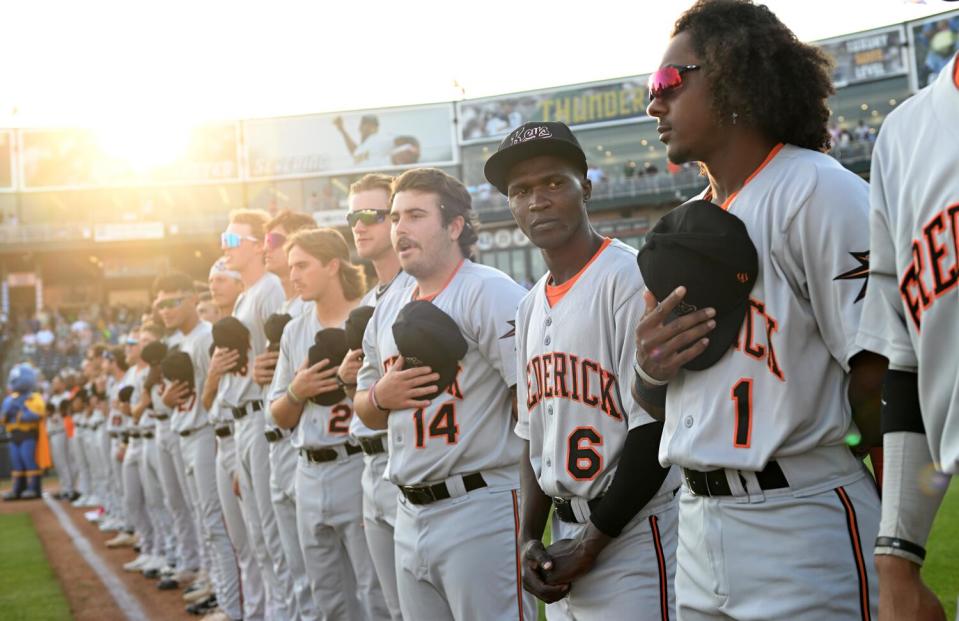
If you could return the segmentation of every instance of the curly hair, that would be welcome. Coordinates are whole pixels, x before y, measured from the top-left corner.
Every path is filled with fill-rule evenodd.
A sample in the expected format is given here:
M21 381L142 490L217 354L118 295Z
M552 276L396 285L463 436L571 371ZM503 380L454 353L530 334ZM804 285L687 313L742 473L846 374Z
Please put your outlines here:
M827 151L830 144L828 125L830 113L826 99L835 92L831 78L833 63L822 51L799 40L766 6L753 4L752 0L699 0L676 21L672 37L684 32L689 34L695 51L702 60L703 71L713 95L712 107L720 119L729 119L733 113L771 139L818 151Z

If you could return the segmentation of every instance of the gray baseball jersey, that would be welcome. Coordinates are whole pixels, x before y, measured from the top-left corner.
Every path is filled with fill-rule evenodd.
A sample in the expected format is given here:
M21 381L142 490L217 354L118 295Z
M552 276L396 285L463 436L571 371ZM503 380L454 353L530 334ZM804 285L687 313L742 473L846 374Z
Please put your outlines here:
M759 271L738 341L714 366L702 371L682 370L669 384L660 461L703 471L724 468L761 471L771 459L801 454L820 446L841 445L855 427L846 393L850 359L861 349L855 345L868 269L868 185L830 156L788 145L777 147L739 192L722 206L743 221L759 255Z
M515 434L530 442L530 460L542 490L549 496L595 498L603 494L611 482L629 430L654 420L632 400L630 386L635 355L635 339L631 336L644 311L642 277L636 265L636 251L621 242L607 239L591 261L573 278L557 287L549 285L550 274L544 275L522 301L517 312L518 421ZM672 490L679 486L679 476L675 468L660 491Z
M390 282L373 288L367 292L360 302L360 306L370 306L375 308L381 300L391 292L403 291L410 286L415 285L415 279L405 272L401 270ZM386 432L382 430L373 430L367 427L358 416L354 416L350 426L350 432L353 437L372 437L385 434Z
M264 329L264 324L271 314L279 312L285 303L285 294L279 277L271 273L265 273L260 279L240 294L234 306L233 316L240 320L250 332L251 350L248 354L247 374L229 373L219 380L218 395L224 407L235 407L253 400L257 400L263 398L263 391L253 379L253 358L266 350L267 341Z
M959 177L956 170L959 153L959 76L956 56L934 82L892 112L884 122L874 149L871 172L870 253L870 280L858 342L864 348L887 356L893 369L918 373L921 410L932 458L945 473L959 474L959 330L956 286L959 281Z
M171 427L173 431L178 432L197 429L208 424L208 416L200 398L208 371L210 359L210 347L212 343L212 327L210 323L200 320L189 334L184 335L178 346L180 351L188 354L193 365L195 389L194 393L182 404L174 409L171 421Z
M526 292L501 271L465 260L450 281L431 301L454 320L468 344L468 350L453 385L423 410L396 410L389 415L388 430L390 458L385 476L398 485L411 485L444 480L450 476L517 465L522 449L521 443L512 432L511 388L516 382L515 323L516 308ZM376 308L364 336L364 364L358 376L358 390L367 390L398 359L399 353L391 330L400 309L415 297L416 283L384 298Z
M309 401L305 404L300 420L293 433L292 441L294 448L320 448L342 444L349 439L350 422L353 415L352 401L345 397L341 402L331 406L325 406ZM309 312L294 318L285 327L281 341L280 354L270 391L269 401L272 402L282 397L295 376L302 363L308 359L309 349L314 342L315 333L327 327L336 327L343 328L342 324L338 326L323 326L317 318L315 312Z

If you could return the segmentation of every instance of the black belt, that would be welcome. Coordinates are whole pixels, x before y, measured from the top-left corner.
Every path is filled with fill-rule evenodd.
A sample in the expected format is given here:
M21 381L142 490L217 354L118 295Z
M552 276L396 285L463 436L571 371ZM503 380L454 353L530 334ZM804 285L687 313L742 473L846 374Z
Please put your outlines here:
M139 431L132 431L128 432L128 437L137 439L141 437L141 435Z
M732 495L724 468L705 472L683 468L684 478L688 487L693 494L699 496L728 496ZM789 486L788 482L777 462L771 460L762 471L756 472L756 478L762 490L769 490L785 488ZM744 487L746 482L740 474Z
M400 486L399 489L406 499L412 504L421 505L429 504L433 502L450 498L450 493L445 482L441 482L433 485L415 486ZM472 473L462 476L465 491L468 492L487 486L487 484L483 478L481 473Z
M558 497L553 497L552 501L556 516L562 521L572 523L579 523L576 517L570 499ZM602 497L587 501L587 503L591 511L598 505Z
M373 455L383 453L386 451L383 441L383 436L377 436L373 437L361 437L357 438L361 448L366 455Z
M313 449L301 448L299 453L312 463L323 463L337 460L341 456L334 448L327 448ZM361 452L362 450L359 446L351 444L344 444L345 451L348 456Z
M144 431L141 435L142 438L149 439L153 439L154 437L154 432L150 431Z
M262 401L256 400L239 407L231 408L235 420L239 420L245 417L252 411L260 411L262 408Z
M194 430L189 430L179 431L178 434L182 437L187 437L194 433L195 431L199 431L196 429L192 429Z
M283 437L282 432L277 429L270 429L264 432L266 439L270 444L279 440Z
M228 437L232 435L232 429L228 426L222 426L214 429L215 435L222 438L224 437Z
M153 416L156 420L167 420L169 419L169 415L165 414L160 414L154 413Z

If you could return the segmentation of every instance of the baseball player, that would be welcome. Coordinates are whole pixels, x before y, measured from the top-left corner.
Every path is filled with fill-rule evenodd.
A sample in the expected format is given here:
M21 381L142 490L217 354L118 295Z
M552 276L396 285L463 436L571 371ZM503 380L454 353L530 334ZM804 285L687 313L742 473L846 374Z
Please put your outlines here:
M522 481L524 586L547 603L568 593L568 614L575 619L629 618L641 609L664 620L673 617L677 506L674 494L680 483L678 469L658 465L658 449L663 427L634 403L630 390L635 349L629 334L641 314L643 286L632 247L596 234L589 223L586 207L591 191L585 155L572 132L562 123L526 123L510 133L486 164L486 178L508 197L514 219L533 244L540 248L549 269L520 304L517 314L518 420L515 433L527 443L521 468ZM545 550L541 539L551 505L555 506L552 545ZM589 316L591 329L584 329L583 314Z
M266 596L260 569L249 541L247 522L237 494L241 489L238 473L235 429L232 409L222 406L218 397L209 409L210 418L217 438L216 467L217 488L229 536L236 552L240 571L243 600L244 619L264 619L266 614ZM243 289L242 277L240 273L227 268L225 258L220 258L211 267L208 280L212 299L222 316L229 316ZM220 379L213 369L215 361L211 360L211 370L205 385L205 392Z
M62 376L58 374L51 381L50 396L48 403L54 410L48 410L48 416L44 419L50 444L51 454L60 485L60 490L56 497L62 499L76 499L76 494L74 484L75 467L71 462L69 445L70 441L67 420L69 416L69 395Z
M179 435L179 444L184 464L187 491L200 522L201 531L209 552L210 572L217 603L225 615L232 619L241 619L239 576L234 556L234 551L225 527L216 487L215 466L215 435L206 410L200 400L209 365L212 340L210 324L199 320L196 310L196 296L191 279L183 273L173 273L158 278L154 288L161 318L168 328L175 328L184 336L177 348L188 355L192 367L193 387L183 381L175 381L166 386L161 401L173 411L171 429Z
M221 237L221 247L224 252L225 267L240 274L244 289L236 300L232 314L248 331L248 351L218 347L213 355L203 397L204 405L210 406L215 395L220 407L231 413L235 420L236 468L238 474L249 542L254 552L264 582L269 616L287 619L295 616L292 581L285 559L273 508L270 489L269 448L264 433L264 408L262 388L254 382L252 359L267 348L264 325L268 317L280 309L285 297L279 278L266 270L264 263L265 225L270 218L266 212L251 210L231 212L229 225ZM246 361L242 369L237 367L241 354Z
M300 541L320 618L384 619L388 613L362 530L362 493L360 485L363 462L358 456L363 451L349 439L349 428L353 406L334 379L340 360L333 362L326 356L315 362L310 354L311 345L322 331L340 328L365 291L365 279L361 268L350 263L348 246L340 233L332 229L300 230L286 242L292 284L303 299L315 302L315 310L292 319L284 329L270 398L272 417L281 427L294 430L293 443L300 455L295 477L297 519Z
M75 431L71 449L75 464L77 468L77 489L82 495L71 503L74 507L82 507L89 506L96 500L93 496L92 479L89 460L86 453L86 437L88 433L88 421L87 417L88 395L86 388L81 385L74 392L70 402L70 411L74 424Z
M883 619L945 619L941 604L921 580L919 572L925 557L925 545L935 516L947 490L950 476L959 472L959 395L956 388L959 369L953 345L956 337L956 299L954 288L959 280L959 258L956 241L959 236L959 181L955 173L959 127L955 111L959 102L959 61L955 55L933 83L892 111L883 124L873 152L871 175L870 247L870 277L857 344L889 359L889 372L884 382L882 415L884 458L882 518L875 550L880 589L880 614Z
M813 47L800 43L769 9L744 0L699 1L678 19L660 68L651 76L649 113L655 120L672 163L701 162L710 182L702 197L744 226L741 241L724 254L722 232L701 228L701 218L673 222L675 237L640 253L670 251L692 243L703 260L705 283L752 281L753 287L731 308L682 302L689 283L676 282L670 295L645 293L646 310L636 329L638 394L646 410L666 417L659 461L682 467L685 482L680 500L676 584L677 615L683 619L870 619L877 611L876 579L870 561L880 505L874 480L846 442L866 448L878 429L878 390L883 372L881 359L854 346L866 276L868 187L861 179L821 152L829 145L827 97L832 93L828 59ZM756 275L727 267L726 257L736 257L751 239ZM749 67L736 64L739 58L750 58ZM669 280L669 264L658 273ZM705 240L696 247L689 234Z
M380 300L364 334L364 363L357 379L356 410L370 429L388 429L389 457L385 476L400 488L394 534L398 594L404 619L533 619L534 599L522 592L519 563L519 488L518 465L523 447L511 430L515 422L512 388L516 382L514 331L516 308L525 291L501 272L469 261L470 249L477 237L469 193L460 182L438 169L417 169L405 172L394 184L390 218L393 245L402 267L416 282ZM413 300L431 302L442 318L454 323L453 342L462 346L463 358L450 361L453 377L438 395L441 369L407 365L396 343L393 327L403 308Z
M388 457L387 450L388 443L386 430L370 430L357 416L351 420L350 433L364 450L363 493L363 524L368 546L393 621L402 621L396 585L394 534L397 501L396 487L384 477ZM393 178L385 175L368 174L350 186L349 197L350 212L347 216L359 257L372 262L378 285L370 289L360 302L360 307L374 307L391 291L401 291L413 282L411 277L401 269L390 239L390 224L388 220ZM337 373L348 394L352 396L355 392L358 372L362 364L363 348L357 348L347 354Z
M270 485L274 512L285 557L293 582L293 595L299 618L312 619L318 615L297 529L295 487L298 452L292 444L290 431L278 427L267 407L264 434L270 447ZM304 302L295 292L290 281L286 252L283 248L287 238L302 229L317 228L312 217L306 214L284 210L279 213L266 225L265 246L265 264L268 270L280 278L286 298L279 313L294 317L313 310L313 303ZM254 376L256 383L268 390L272 383L279 354L279 342L271 343L269 347L254 358Z

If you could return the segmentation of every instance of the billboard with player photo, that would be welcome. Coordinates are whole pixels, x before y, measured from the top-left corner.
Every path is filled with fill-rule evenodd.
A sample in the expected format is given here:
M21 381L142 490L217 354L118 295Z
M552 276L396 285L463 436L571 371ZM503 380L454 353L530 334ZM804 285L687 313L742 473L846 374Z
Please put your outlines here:
M176 183L206 183L239 179L238 124L231 122L195 127L159 127L145 122L134 126L119 125L110 128L26 129L20 131L22 143L21 176L23 188L27 190L164 185Z
M932 83L944 67L948 64L952 57L959 49L959 11L947 12L920 22L909 24L915 63L915 70L917 81L916 88L920 89Z
M524 123L534 121L561 121L572 127L609 125L636 121L647 117L645 110L647 103L647 86L648 74L612 80L466 101L458 103L458 117L460 129L460 143L467 144L500 139L512 129Z
M455 164L453 109L451 103L422 106L252 120L243 123L247 157L247 179L299 177L397 169L414 166L439 166Z

